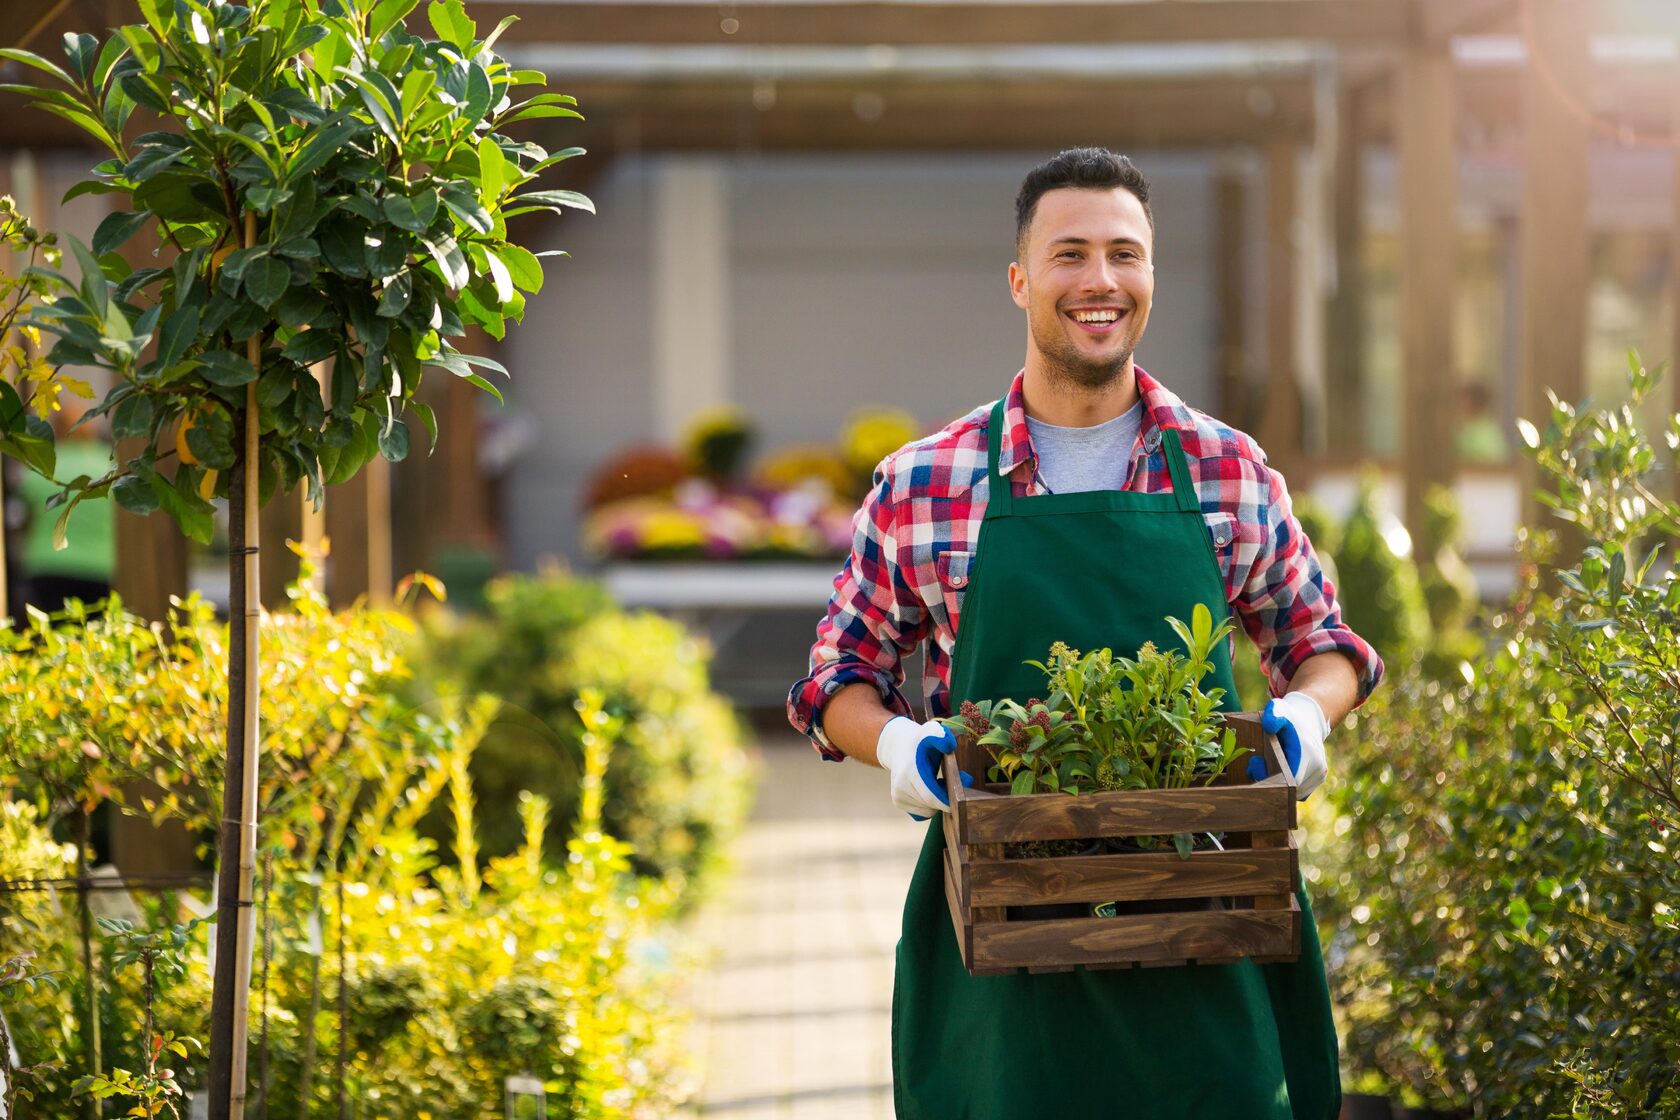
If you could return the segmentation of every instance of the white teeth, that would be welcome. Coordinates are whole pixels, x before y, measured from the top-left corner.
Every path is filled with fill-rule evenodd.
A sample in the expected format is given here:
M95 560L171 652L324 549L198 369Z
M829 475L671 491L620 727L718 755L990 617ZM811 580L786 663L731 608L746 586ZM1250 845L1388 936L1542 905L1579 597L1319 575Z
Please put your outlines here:
M1101 311L1077 311L1073 313L1076 320L1085 323L1101 323L1117 321L1118 312L1111 310Z

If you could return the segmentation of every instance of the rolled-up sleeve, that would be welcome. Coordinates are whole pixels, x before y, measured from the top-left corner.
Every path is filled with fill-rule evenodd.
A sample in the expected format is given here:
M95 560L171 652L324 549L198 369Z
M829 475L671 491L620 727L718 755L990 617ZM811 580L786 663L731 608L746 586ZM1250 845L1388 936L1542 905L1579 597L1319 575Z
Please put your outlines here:
M1332 582L1325 577L1321 564L1294 514L1284 481L1280 473L1263 467L1269 477L1268 498L1258 511L1263 531L1262 545L1233 609L1260 651L1273 695L1283 695L1303 662L1319 654L1338 650L1349 658L1359 676L1358 704L1366 700L1384 676L1384 664L1375 649L1343 623Z
M877 688L885 704L898 714L911 715L911 708L902 691L904 679L903 659L927 634L930 619L925 604L904 577L899 554L899 528L895 523L890 460L877 469L871 493L855 517L852 555L834 579L834 588L810 654L808 675L791 687L786 705L791 726L809 737L824 759L843 760L846 756L827 739L822 727L825 704L841 687L852 682L869 682Z

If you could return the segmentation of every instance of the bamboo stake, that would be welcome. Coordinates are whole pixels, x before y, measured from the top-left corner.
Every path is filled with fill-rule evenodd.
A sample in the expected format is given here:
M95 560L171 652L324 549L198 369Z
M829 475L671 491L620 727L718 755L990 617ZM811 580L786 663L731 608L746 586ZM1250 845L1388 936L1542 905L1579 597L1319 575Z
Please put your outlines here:
M243 429L244 451L235 470L239 502L230 509L230 609L228 747L218 884L217 965L213 994L209 1083L211 1120L243 1120L246 1088L248 1012L254 927L253 892L257 823L259 642L261 608L259 587L258 408L255 379L247 387ZM250 247L256 240L255 212L245 213L243 247ZM254 367L260 363L260 331L248 343L248 359Z
M91 848L91 817L87 808L81 805L78 816L77 851L77 885L79 928L87 1001L86 1044L87 1076L97 1077L104 1074L98 977L92 951L91 912L89 902L89 873L87 854ZM102 1115L101 1100L90 1096L86 1106L87 1115L95 1120Z

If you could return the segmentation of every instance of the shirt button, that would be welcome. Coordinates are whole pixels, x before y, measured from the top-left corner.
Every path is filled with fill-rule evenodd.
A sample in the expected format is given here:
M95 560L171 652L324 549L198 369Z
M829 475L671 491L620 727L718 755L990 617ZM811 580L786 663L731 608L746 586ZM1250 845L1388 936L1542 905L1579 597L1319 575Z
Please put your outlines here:
M951 583L954 588L961 588L965 587L968 581L967 577L958 575L952 578Z
M1143 444L1146 450L1152 452L1159 446L1161 439L1161 434L1158 428L1150 431L1143 439Z

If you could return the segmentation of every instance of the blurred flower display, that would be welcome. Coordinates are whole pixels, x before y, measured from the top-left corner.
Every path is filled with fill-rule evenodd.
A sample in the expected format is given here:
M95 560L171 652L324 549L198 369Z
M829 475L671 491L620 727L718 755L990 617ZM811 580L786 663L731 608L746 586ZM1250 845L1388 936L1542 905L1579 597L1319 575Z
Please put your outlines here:
M588 488L589 513L584 526L585 545L596 558L677 560L830 559L844 556L852 545L852 515L866 491L876 463L920 434L915 419L904 412L875 408L859 411L846 423L835 445L801 444L774 451L747 470L747 453L753 439L753 424L739 409L719 408L697 415L683 439L681 452L644 445L619 454L602 466Z

